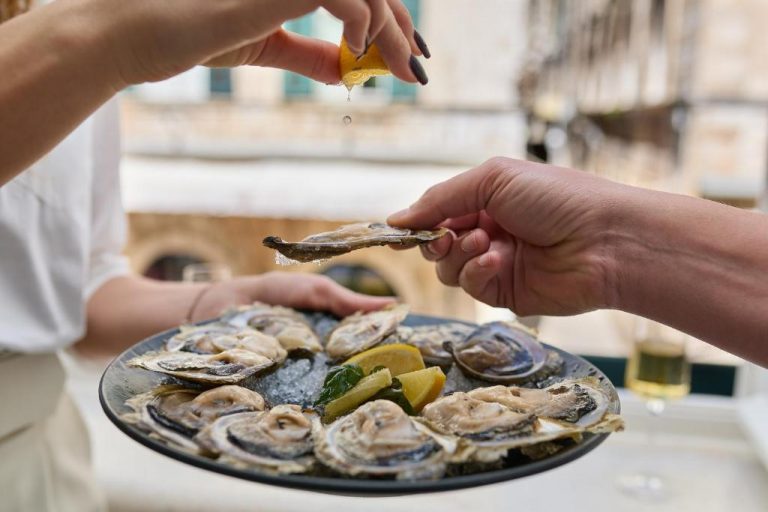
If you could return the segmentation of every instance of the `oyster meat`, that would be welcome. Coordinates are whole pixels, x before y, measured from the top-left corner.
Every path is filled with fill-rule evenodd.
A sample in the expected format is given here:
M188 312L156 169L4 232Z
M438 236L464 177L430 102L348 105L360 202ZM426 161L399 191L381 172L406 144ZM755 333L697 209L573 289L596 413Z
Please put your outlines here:
M344 359L375 346L381 342L388 336L395 333L401 322L406 318L409 309L407 305L400 304L398 305L388 306L381 310L363 314L359 312L344 319L331 333L325 348L328 355L335 360Z
M185 352L148 352L129 361L128 365L166 374L183 379L208 384L235 384L250 376L274 366L276 362L269 358L247 350L239 349L231 349L212 355L200 354Z
M125 420L143 430L166 441L192 451L198 452L198 445L193 439L200 430L221 416L249 411L262 411L265 407L264 399L258 393L236 385L221 386L204 392L175 385L166 385L136 396L126 401L126 405L134 411L124 416Z
M462 371L470 376L487 381L507 384L527 380L542 368L547 360L547 351L536 338L535 336L523 327L510 322L491 322L478 327L461 342L445 342L445 349L451 353L455 361Z
M418 347L425 362L432 365L437 365L445 367L451 365L453 361L453 356L444 348L444 343L448 342L455 345L460 343L466 339L477 327L455 322L435 325L427 325L414 327L410 333L402 342Z
M608 397L600 390L598 381L593 378L563 380L544 389L498 386L483 388L478 388L468 392L469 396L486 402L499 403L514 411L532 413L538 417L561 421L584 427L589 427L599 422L607 413L610 401Z
M588 378L561 382L544 389L534 389L498 386L476 389L467 393L459 392L441 398L424 407L420 419L428 426L443 434L455 436L459 439L458 446L450 460L455 463L474 462L488 463L500 460L509 450L519 448L526 454L535 457L552 453L560 448L553 441L570 438L579 441L584 433L607 433L623 429L623 421L618 415L608 412L610 401L593 380Z
M313 433L320 421L315 413L304 411L297 405L286 404L276 406L268 411L237 414L220 418L205 429L199 436L199 442L206 450L218 456L219 460L240 467L255 467L274 474L303 473L311 469L315 464Z
M255 303L249 306L244 306L225 314L223 321L240 328L249 327L277 339L287 352L298 351L318 352L322 350L322 346L318 337L309 324L301 314L292 309L279 306L272 306L260 303Z
M529 437L534 433L536 419L535 414L516 412L498 403L481 401L462 392L457 392L426 405L420 414L429 427L442 434L451 435L460 439L462 448L457 450L452 458L452 462L463 462L470 460L482 462L493 462L504 456L509 449L520 445L522 439Z
M438 239L447 233L448 229L414 231L409 229L396 228L383 223L358 223L342 226L333 231L312 235L299 242L287 242L276 236L268 236L262 241L265 246L275 250L293 262L308 262L326 259L353 251L362 248L395 244L421 244Z
M233 326L223 323L215 322L198 326L194 325L183 325L179 328L179 332L166 341L166 350L171 351L181 351L208 354L219 352L212 342L213 339L221 335L227 335L236 334L239 329Z
M190 352L201 354L214 354L233 349L243 349L264 356L279 364L287 358L287 352L276 338L263 333L251 328L239 328L225 324L209 324L201 326L182 328L181 332L168 340L166 344L166 350Z
M325 465L342 474L352 476L394 477L400 479L434 479L443 475L446 465L446 459L449 449L425 427L411 418L396 404L387 400L376 400L367 403L328 426L315 430L315 448L318 459Z

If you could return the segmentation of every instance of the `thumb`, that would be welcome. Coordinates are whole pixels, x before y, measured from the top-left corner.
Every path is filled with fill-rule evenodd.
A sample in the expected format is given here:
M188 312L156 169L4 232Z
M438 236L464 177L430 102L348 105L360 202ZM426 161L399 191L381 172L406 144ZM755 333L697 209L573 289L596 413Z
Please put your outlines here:
M509 180L510 174L505 171L514 160L503 158L492 158L479 166L429 188L418 201L408 208L390 216L387 220L390 225L418 229L427 229L436 226L445 220L485 210L497 191Z

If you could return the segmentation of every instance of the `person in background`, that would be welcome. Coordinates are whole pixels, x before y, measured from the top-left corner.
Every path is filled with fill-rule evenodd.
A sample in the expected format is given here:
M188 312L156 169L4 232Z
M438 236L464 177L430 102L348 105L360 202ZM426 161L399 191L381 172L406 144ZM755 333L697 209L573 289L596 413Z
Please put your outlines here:
M571 315L601 308L623 310L670 325L763 366L768 366L768 217L701 199L618 184L577 170L498 157L429 189L415 204L387 219L392 225L421 229L444 225L456 232L422 247L424 258L436 262L437 277L448 286L460 286L475 298L493 306L509 308L518 315Z
M416 58L421 53L407 9L397 0L157 0L57 0L32 9L26 0L0 0L0 171L0 409L0 509L16 511L103 511L105 503L90 474L86 428L64 389L64 375L55 352L80 340L79 347L91 352L114 352L167 327L215 316L226 307L255 301L325 310L341 315L380 308L391 300L355 294L320 276L276 273L242 277L214 285L158 282L130 274L121 251L125 236L125 220L120 201L118 169L120 150L115 94L129 85L165 79L201 63L216 66L258 65L289 69L325 83L339 83L338 46L283 31L281 23L323 7L344 22L344 35L351 49L361 55L373 40L395 76L412 83L426 76Z

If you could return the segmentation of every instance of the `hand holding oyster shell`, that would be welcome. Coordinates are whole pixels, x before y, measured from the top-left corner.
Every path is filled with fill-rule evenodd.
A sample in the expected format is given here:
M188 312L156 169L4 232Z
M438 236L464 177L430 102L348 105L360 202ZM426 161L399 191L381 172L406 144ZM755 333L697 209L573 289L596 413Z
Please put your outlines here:
M278 263L285 264L323 260L363 248L388 245L419 245L438 239L447 234L449 230L443 228L435 230L413 230L393 227L383 223L356 223L342 226L333 231L315 234L307 237L299 242L287 242L276 236L265 237L262 244L279 252L285 259L278 258Z

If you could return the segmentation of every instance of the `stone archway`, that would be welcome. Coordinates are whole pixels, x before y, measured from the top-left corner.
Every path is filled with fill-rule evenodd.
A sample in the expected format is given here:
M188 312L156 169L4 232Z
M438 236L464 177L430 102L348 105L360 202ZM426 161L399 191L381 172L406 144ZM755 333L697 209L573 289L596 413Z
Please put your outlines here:
M414 275L415 267L405 264L407 258L406 254L392 254L390 249L374 248L341 256L315 267L314 272L322 272L331 266L341 264L360 265L368 268L382 277L399 295L401 301L418 307L424 303L425 296L424 289L418 285L418 276ZM307 266L303 266L303 270L307 270Z
M136 273L143 274L150 265L163 256L178 254L188 254L207 262L226 265L231 267L233 263L224 249L217 246L201 234L184 232L172 232L159 234L139 241L131 245L129 253L132 268ZM234 274L237 269L232 269Z

